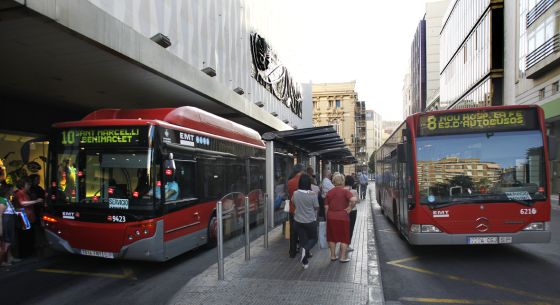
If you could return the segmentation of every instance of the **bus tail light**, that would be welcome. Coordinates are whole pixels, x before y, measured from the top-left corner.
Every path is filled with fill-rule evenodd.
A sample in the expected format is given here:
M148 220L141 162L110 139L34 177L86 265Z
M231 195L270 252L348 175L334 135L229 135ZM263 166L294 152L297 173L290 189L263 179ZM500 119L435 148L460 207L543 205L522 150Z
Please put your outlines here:
M54 223L58 222L55 218L45 215L42 218L45 223Z
M49 230L58 234L59 235L63 234L62 233L59 229L58 220L55 218L47 215L43 215L41 219L43 222L44 227Z
M535 222L531 223L524 228L523 231L543 231L547 229L548 225L547 224L549 223L545 222Z
M441 233L441 229L440 231L436 226L432 225L426 225L416 224L412 224L410 230L414 233Z
M142 223L128 226L126 230L126 237L125 244L129 244L144 238L152 237L155 233L156 227L154 222L146 222Z

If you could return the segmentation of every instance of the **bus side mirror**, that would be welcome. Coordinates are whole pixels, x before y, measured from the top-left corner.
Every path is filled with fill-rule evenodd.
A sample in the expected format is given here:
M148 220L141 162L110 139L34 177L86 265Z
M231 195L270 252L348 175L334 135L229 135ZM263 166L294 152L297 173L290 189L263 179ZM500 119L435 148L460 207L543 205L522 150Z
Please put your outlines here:
M397 159L399 163L405 163L406 161L406 159L405 144L400 143L402 144L397 144Z
M403 142L408 142L408 140L410 136L410 131L408 129L404 129L403 128L401 136L402 135Z

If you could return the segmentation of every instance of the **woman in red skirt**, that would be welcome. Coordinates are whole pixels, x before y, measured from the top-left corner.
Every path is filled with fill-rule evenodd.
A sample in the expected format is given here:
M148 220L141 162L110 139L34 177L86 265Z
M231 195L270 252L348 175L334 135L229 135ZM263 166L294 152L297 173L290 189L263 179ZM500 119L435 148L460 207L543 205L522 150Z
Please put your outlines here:
M325 199L325 210L327 222L326 232L332 261L339 259L336 255L336 243L340 243L340 262L344 263L349 261L347 254L347 247L350 242L349 219L349 214L357 202L357 198L348 190L344 188L345 177L340 174L335 174L332 179L335 187L328 192Z

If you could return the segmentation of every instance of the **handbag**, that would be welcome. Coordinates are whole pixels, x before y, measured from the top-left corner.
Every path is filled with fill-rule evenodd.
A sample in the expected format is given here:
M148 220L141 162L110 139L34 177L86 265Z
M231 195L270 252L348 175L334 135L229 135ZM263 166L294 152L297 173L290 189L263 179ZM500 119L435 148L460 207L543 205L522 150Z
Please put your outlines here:
M326 222L324 221L320 221L319 224L318 231L319 245L321 249L325 249L329 247L328 246L326 235Z
M14 208L13 204L9 201L7 201L8 205L11 210L15 212L15 217L16 215L17 219L15 222L15 225L17 229L23 230L27 230L31 228L31 224L27 215L25 212L24 208L21 208L19 212Z
M24 230L28 230L31 228L31 224L27 215L24 209L22 207L20 211L16 211L16 215L18 216L18 220L16 223L16 227L17 225L19 229Z
M289 213L290 211L290 200L285 200L284 207L284 212Z

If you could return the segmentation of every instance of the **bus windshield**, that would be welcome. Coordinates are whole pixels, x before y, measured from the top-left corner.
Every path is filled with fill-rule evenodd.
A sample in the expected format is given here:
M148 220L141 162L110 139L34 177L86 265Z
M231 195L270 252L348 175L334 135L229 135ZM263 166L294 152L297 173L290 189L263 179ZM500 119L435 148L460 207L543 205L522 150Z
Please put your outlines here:
M74 204L78 206L117 209L147 209L153 207L153 199L147 194L151 194L152 185L150 177L150 165L148 149L133 149L116 151L89 149L66 149L56 153L56 170L55 174L57 189L55 204Z
M527 131L489 132L471 134L428 136L416 138L417 173L420 199L420 203L434 206L478 202L505 202L510 201L530 205L536 200L546 200L544 150L542 133L537 129Z

